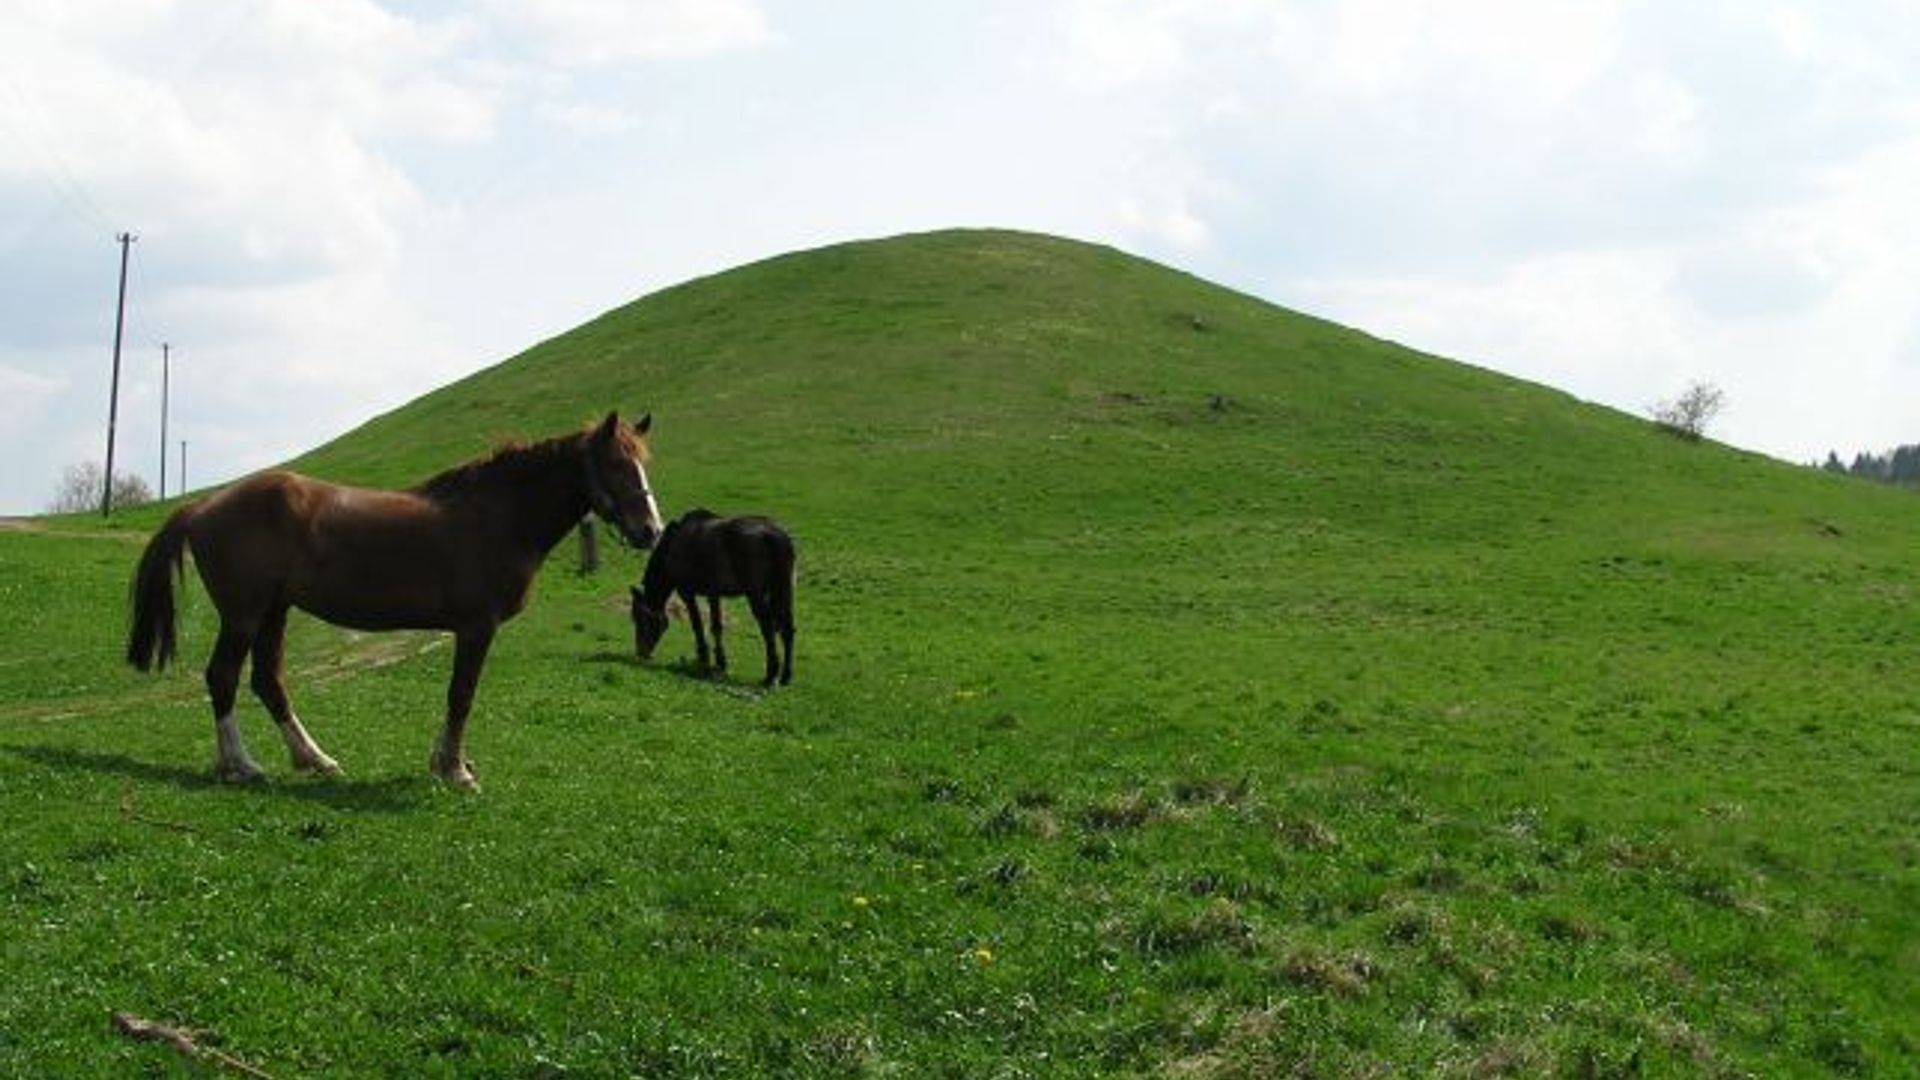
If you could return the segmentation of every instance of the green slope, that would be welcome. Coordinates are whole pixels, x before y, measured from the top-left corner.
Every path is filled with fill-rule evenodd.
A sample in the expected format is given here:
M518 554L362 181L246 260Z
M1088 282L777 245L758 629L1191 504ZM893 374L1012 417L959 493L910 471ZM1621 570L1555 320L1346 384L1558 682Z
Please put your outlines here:
M903 637L962 634L1041 687L1055 657L1072 664L1078 684L1036 698L1079 719L1104 716L1122 756L1136 728L1192 706L1220 717L1201 740L1276 727L1313 746L1313 758L1407 767L1471 800L1586 807L1586 813L1687 836L1717 854L1732 833L1761 848L1789 836L1805 844L1803 873L1845 875L1899 858L1911 901L1919 695L1869 667L1898 660L1874 645L1912 642L1912 553L1920 550L1920 508L1909 499L1720 447L1667 439L1638 419L1287 311L1111 250L1028 234L953 232L836 247L771 260L644 298L356 432L301 463L320 471L384 482L424 473L505 433L535 434L579 421L609 403L654 410L659 422L657 478L670 510L698 505L781 513L811 542L813 574L857 595L868 578L889 579L898 610L850 614L887 621ZM1913 922L1887 942L1889 988L1914 989Z
M489 948L555 980L520 987L530 1016L442 1047L433 1017L487 1013L486 971L454 963L476 986L404 1001L365 1045L484 1073L532 1071L531 1050L599 1072L854 1072L1286 1074L1902 1073L1919 1051L1910 1024L1920 987L1920 695L1910 685L1920 508L1908 495L1657 433L1643 421L1293 313L1107 249L1017 233L949 232L837 247L770 260L649 296L375 421L293 464L346 481L405 485L504 438L544 436L617 407L656 415L654 480L669 514L699 505L780 516L801 542L799 676L793 691L753 703L659 669L576 661L621 649L620 573L581 583L550 567L535 606L504 640L481 692L474 752L494 768L478 807L407 806L460 867L484 850L539 864L560 836L586 854L560 895L537 871L467 887ZM429 704L445 669L428 657L312 692L347 747L369 744L394 692ZM431 729L419 720L392 737L419 758ZM0 692L29 699L28 677L0 666ZM744 610L734 617L735 658L755 655ZM627 752L649 763L638 785L611 771ZM349 763L414 775L361 749ZM604 1021L559 1020L586 998Z

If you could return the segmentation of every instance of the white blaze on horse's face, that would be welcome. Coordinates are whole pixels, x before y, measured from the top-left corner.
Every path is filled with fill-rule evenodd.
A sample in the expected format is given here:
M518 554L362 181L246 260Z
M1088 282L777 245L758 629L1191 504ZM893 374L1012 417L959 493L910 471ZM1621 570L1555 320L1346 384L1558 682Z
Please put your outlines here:
M652 486L643 463L636 458L633 462L640 489L644 494L647 514L647 526L651 537L657 538L664 530L664 524Z
M644 464L646 454L645 435L650 426L650 415L630 429L621 425L616 414L609 414L590 441L586 468L589 503L596 514L615 527L630 545L643 549L651 546L664 527Z

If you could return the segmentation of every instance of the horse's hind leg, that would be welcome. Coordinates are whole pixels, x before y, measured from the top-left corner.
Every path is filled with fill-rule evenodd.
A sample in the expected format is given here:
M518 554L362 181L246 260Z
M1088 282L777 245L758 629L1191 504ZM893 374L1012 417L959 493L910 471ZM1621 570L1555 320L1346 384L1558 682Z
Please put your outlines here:
M245 661L251 637L224 621L205 673L205 678L215 719L216 735L215 778L222 781L252 783L263 781L266 776L247 753L234 716L240 669Z
M783 647L783 663L779 682L783 685L791 684L795 630L793 602L792 568L790 562L783 574L776 580L770 601Z
M782 610L780 616L779 631L783 648L783 663L779 681L783 685L791 684L793 675L793 654L795 630L789 599L788 606Z
M293 770L329 776L341 775L339 764L317 746L293 711L284 683L284 646L288 607L281 605L267 613L252 646L251 688L273 717L288 748Z
M762 687L772 687L780 673L780 665L775 643L776 621L773 602L768 595L756 592L749 592L748 599L750 607L763 640L765 659L765 670Z

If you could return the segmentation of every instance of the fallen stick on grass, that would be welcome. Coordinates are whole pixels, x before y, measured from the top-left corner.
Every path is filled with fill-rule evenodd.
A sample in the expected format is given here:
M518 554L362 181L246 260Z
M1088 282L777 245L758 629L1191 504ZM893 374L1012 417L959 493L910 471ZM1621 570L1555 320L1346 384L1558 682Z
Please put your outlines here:
M273 1080L270 1074L246 1062L213 1048L200 1046L189 1032L156 1022L143 1019L124 1012L114 1012L112 1016L112 1024L115 1030L135 1040L165 1043L190 1058L209 1062L259 1080Z
M198 833L198 828L187 823L156 818L140 813L135 806L133 791L130 787L124 790L120 806L120 811L123 817L129 820L183 833Z

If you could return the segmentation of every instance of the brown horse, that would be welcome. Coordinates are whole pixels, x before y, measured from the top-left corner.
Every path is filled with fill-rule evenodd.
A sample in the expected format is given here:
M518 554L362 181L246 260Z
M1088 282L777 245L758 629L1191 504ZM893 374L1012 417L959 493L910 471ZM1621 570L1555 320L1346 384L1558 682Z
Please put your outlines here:
M279 470L260 474L176 511L149 543L136 571L127 660L142 671L166 666L176 650L173 580L188 549L222 622L205 674L215 720L218 779L246 782L264 778L244 748L233 713L241 666L252 652L251 687L275 719L297 770L337 775L340 766L314 743L292 710L283 682L283 648L288 610L294 606L334 624L362 630L423 629L452 631L456 647L445 722L429 761L432 773L458 788L476 787L463 736L480 670L498 626L525 607L533 578L547 554L589 510L611 523L633 547L648 548L663 528L645 470L651 414L629 427L612 412L598 426L528 445L510 445L402 492L343 487Z

